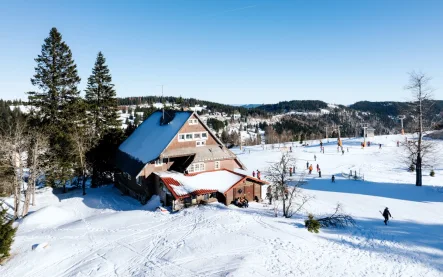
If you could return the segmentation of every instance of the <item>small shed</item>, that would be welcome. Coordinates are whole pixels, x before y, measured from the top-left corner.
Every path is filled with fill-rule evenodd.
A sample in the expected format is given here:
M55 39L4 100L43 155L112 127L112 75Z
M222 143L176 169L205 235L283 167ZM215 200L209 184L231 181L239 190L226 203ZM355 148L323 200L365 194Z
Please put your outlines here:
M158 177L157 181L160 183L160 198L164 205L171 206L173 211L179 210L186 207L202 203L207 203L217 201L228 206L235 198L244 197L249 201L253 201L256 199L262 199L262 191L261 186L267 184L266 181L225 169L212 171L192 174L185 174L177 172L159 172L155 173Z

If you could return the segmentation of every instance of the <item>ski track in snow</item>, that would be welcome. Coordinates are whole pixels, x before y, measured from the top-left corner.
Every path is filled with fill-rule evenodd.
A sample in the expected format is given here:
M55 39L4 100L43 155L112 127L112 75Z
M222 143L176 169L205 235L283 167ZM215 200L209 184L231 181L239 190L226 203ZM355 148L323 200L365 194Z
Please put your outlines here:
M443 166L438 165L435 178L424 176L425 187L419 188L413 187L414 175L403 170L398 158L399 150L394 143L402 136L374 137L374 147L361 150L356 140L344 140L351 150L343 155L336 152L336 145L330 143L325 146L325 154L319 153L319 146L297 147L293 144L298 170L294 180L304 172L307 160L313 164L320 163L323 179L314 174L307 176L304 192L316 197L305 207L307 211L320 215L329 214L337 202L342 203L345 211L353 215L357 222L355 227L343 229L322 229L319 234L311 234L303 226L306 214L295 215L291 220L274 216L273 207L255 203L244 209L218 204L189 208L174 214L154 213L155 203L142 206L133 199L122 195L112 186L89 190L84 198L79 190L64 195L55 195L47 188L37 194L38 207L32 207L32 213L21 221L12 251L13 256L0 270L0 276L176 276L412 276L443 276L443 188ZM280 149L264 150L260 146L250 147L251 153L238 156L250 170L260 169L265 176L268 165L278 160L281 154ZM340 173L347 173L351 168L365 175L365 182L342 179ZM379 213L385 206L389 206L395 218L385 227ZM40 252L31 250L32 244L46 242L51 246ZM335 185L329 182L332 173L337 176ZM375 143L383 143L383 149L379 150Z

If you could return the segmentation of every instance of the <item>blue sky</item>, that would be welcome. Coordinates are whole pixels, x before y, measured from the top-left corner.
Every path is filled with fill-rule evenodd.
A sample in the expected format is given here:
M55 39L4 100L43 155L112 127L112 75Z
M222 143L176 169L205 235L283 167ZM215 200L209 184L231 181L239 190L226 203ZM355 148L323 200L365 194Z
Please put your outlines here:
M129 1L0 1L0 99L26 99L24 92L35 89L30 82L34 69L36 57L51 27L57 27L72 50L82 82L79 89L84 89L98 51L102 51L107 59L119 96L161 95L161 83L166 95L190 97L231 104L254 103L273 103L284 100L305 99L317 99L332 103L348 104L361 100L381 101L386 100L404 101L411 98L403 88L408 79L407 72L420 70L433 77L432 86L437 89L434 97L443 100L443 1L392 1L361 0L337 1L238 1L185 0Z

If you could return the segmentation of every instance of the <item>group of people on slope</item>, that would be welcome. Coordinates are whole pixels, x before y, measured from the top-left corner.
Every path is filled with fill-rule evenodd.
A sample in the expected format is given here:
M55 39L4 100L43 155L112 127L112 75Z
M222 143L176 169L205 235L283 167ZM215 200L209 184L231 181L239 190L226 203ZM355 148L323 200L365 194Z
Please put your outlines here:
M237 206L237 207L244 208L248 208L249 206L248 200L243 196L235 199L234 198L233 204Z
M313 165L308 163L310 162L308 161L307 160L306 167L307 165L307 169L310 175L311 174L312 174L313 169ZM317 172L319 175L320 178L321 176L321 170L319 164L317 164L316 168ZM314 158L316 161L316 157L314 154Z
M257 177L257 179L261 180L261 173L257 168L257 170L252 172L252 175L254 178Z

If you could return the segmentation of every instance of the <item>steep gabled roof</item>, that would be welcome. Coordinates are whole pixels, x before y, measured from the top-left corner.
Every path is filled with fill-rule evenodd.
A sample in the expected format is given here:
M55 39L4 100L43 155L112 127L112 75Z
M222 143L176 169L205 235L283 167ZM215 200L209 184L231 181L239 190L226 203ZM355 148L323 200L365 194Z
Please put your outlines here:
M146 164L158 158L179 131L191 116L194 112L186 111L171 111L165 112L165 121L162 120L164 114L160 111L155 112L140 125L120 146L117 153L117 166L123 171L135 176L141 171Z

